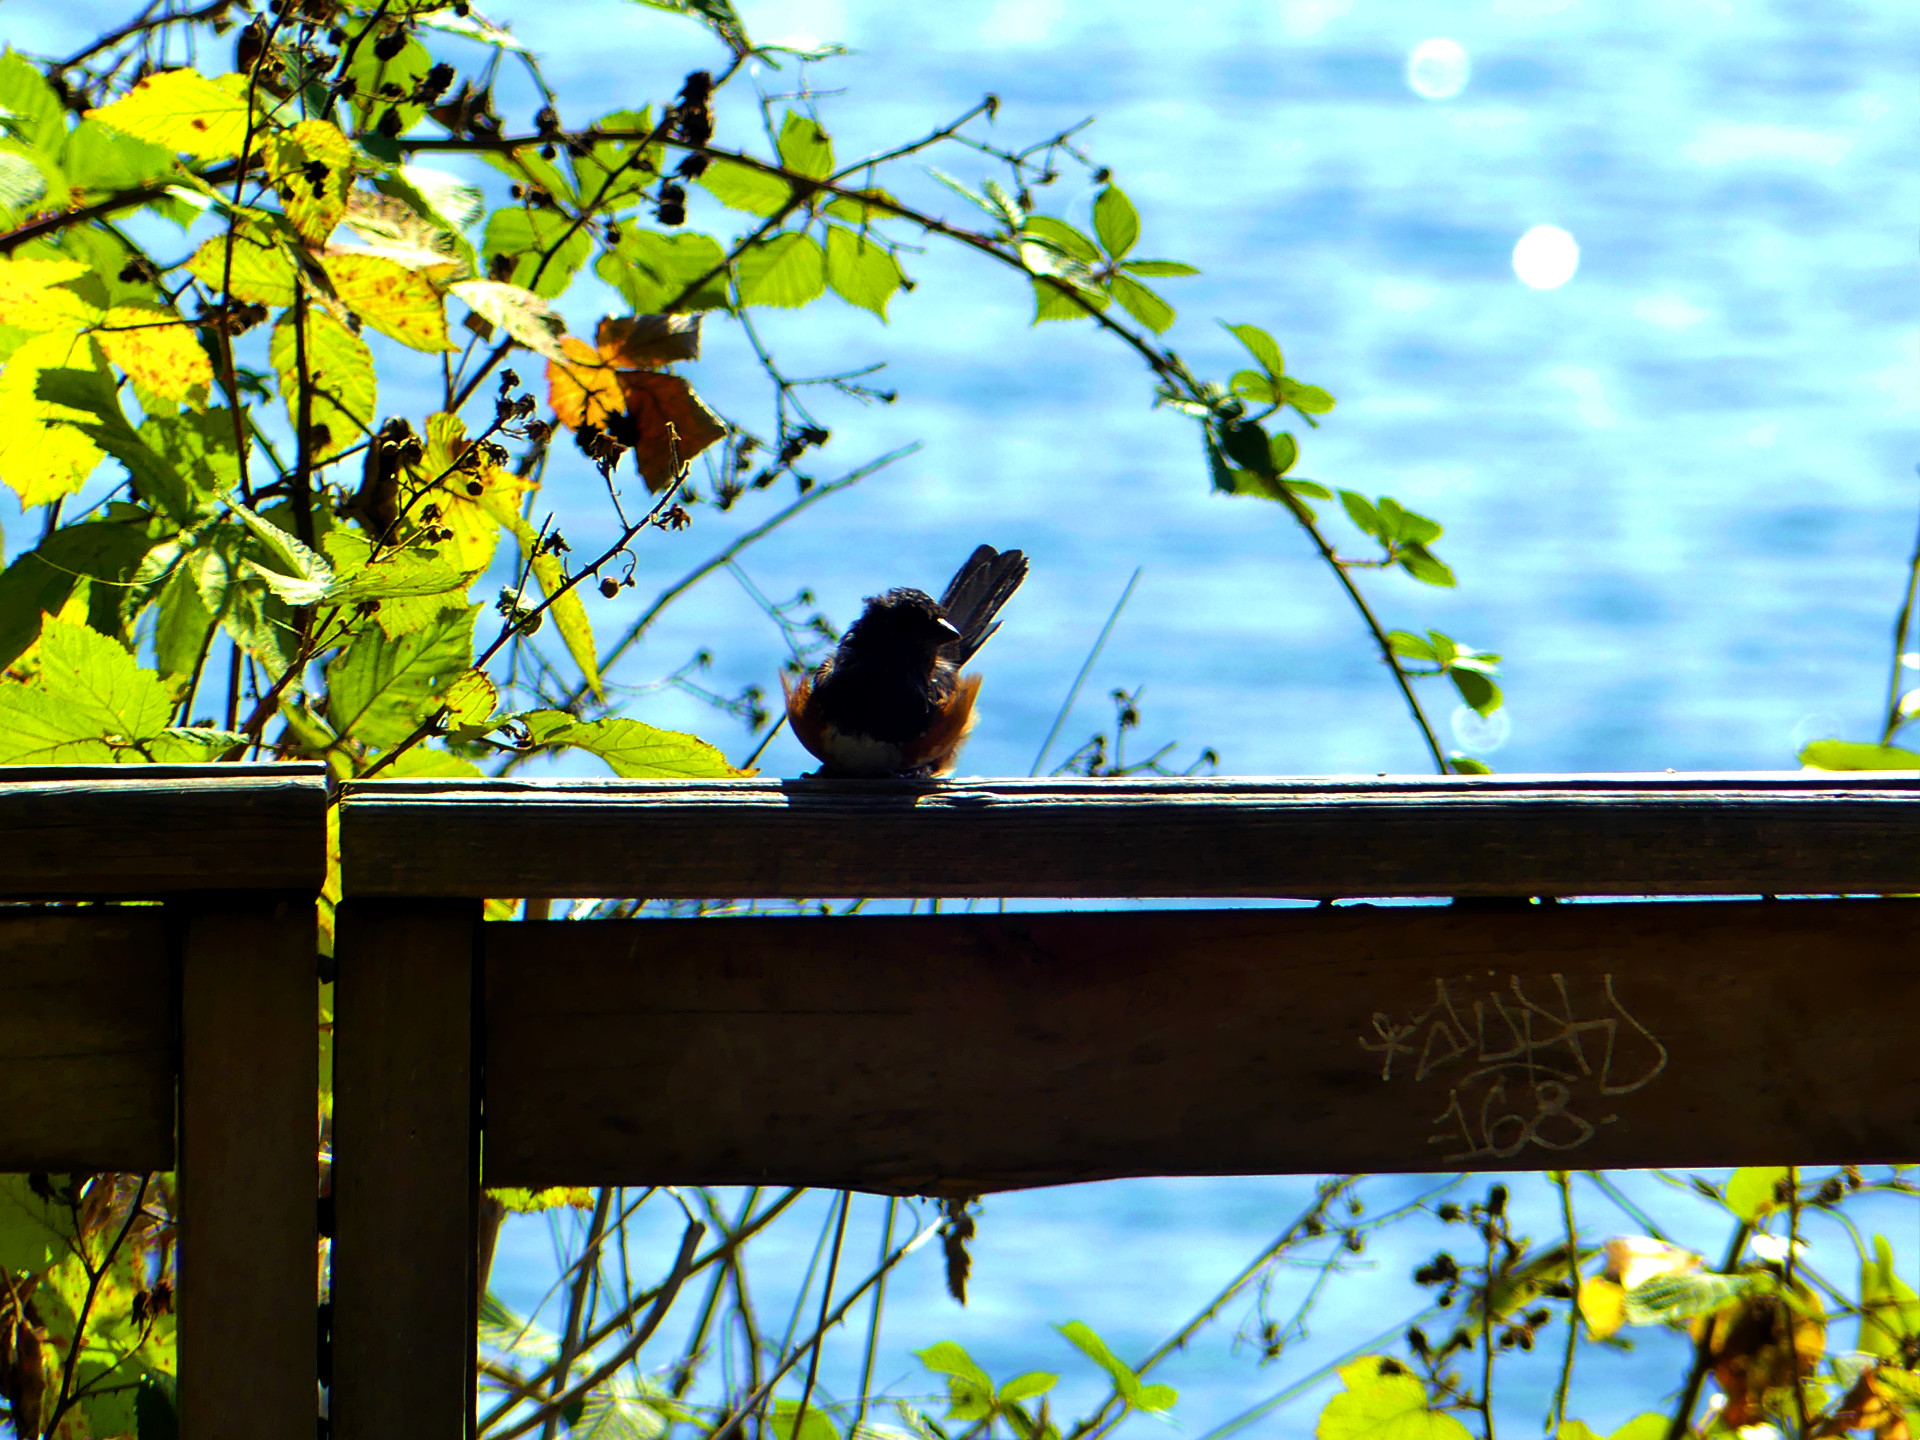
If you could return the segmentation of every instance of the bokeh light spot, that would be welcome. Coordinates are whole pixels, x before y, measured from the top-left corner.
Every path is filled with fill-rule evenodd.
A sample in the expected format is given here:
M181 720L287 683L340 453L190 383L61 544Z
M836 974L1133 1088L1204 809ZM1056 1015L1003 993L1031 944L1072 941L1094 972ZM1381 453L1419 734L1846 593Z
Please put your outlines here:
M1410 54L1406 69L1407 84L1416 94L1431 100L1450 99L1460 94L1467 86L1471 74L1470 60L1464 47L1454 40L1443 38L1433 38L1420 42Z
M1536 290L1558 289L1572 279L1578 268L1580 256L1579 245L1571 234L1557 226L1539 225L1528 230L1515 245L1512 257L1513 270L1522 283Z

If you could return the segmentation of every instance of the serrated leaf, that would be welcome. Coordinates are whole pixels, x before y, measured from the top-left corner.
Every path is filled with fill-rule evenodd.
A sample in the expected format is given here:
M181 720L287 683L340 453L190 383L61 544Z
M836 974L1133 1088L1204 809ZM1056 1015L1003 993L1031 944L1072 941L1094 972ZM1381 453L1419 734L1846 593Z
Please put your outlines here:
M1022 227L1023 237L1058 254L1090 266L1099 265L1104 257L1094 241L1065 221L1042 215L1033 215L1025 218Z
M1133 1405L1141 1390L1139 1379L1133 1370L1116 1357L1101 1337L1083 1322L1071 1321L1056 1328L1061 1335L1108 1374L1122 1399Z
M1396 561L1409 575L1423 583L1445 588L1453 588L1457 582L1451 570L1420 543L1408 542L1403 545Z
M239 155L247 132L249 110L245 97L190 69L164 71L144 78L125 95L106 106L89 112L87 117L169 150L208 160L225 160Z
M481 249L489 264L488 276L495 276L490 264L494 256L506 256L511 262L509 273L498 277L550 299L562 294L593 252L593 240L584 226L576 225L560 212L551 209L531 210L517 205L498 210L489 218Z
M542 297L522 287L493 281L470 280L452 284L449 292L492 324L499 327L528 349L552 361L565 360L560 338L565 334L565 322Z
M272 306L291 306L295 301L298 269L279 232L272 226L254 223L232 225L228 232L203 241L186 264L187 271L220 296L224 282L230 280L232 295L238 300ZM230 270L228 259L229 237L232 250Z
M0 324L32 332L73 331L100 320L103 311L82 296L71 284L89 273L86 263L69 259L18 258L0 264Z
M581 723L569 721L546 730L540 744L584 750L601 758L618 777L638 779L685 779L732 778L751 773L733 768L716 748L700 738L647 725L637 720L613 718ZM543 712L552 716L563 712Z
M1108 255L1116 260L1123 259L1137 243L1140 227L1138 216L1128 197L1116 186L1109 184L1096 198L1093 211L1095 234Z
M713 161L699 179L699 184L727 208L764 217L778 213L792 202L793 192L789 183L776 175L733 161L721 159Z
M865 225L894 216L898 213L899 203L888 191L878 187L864 187L857 194L871 199L837 196L823 207L824 213L831 218L856 226Z
M834 170L833 150L830 137L814 118L789 110L785 115L778 138L778 148L783 168L813 179L826 179Z
M179 172L178 160L168 150L138 139L93 120L85 120L67 135L59 150L59 162L65 183L91 197L148 186Z
M344 134L328 121L309 118L274 134L266 145L268 178L279 197L287 218L306 242L323 245L344 217L355 180L354 147Z
M448 711L448 724L457 727L481 727L494 716L498 703L498 689L491 677L481 670L469 670L446 687L440 699Z
M455 348L448 339L444 301L425 274L389 258L367 254L336 254L323 257L322 265L334 285L339 301L376 331L414 349L434 354Z
M1113 297L1138 321L1156 334L1162 333L1171 327L1177 317L1174 309L1148 287L1124 274L1116 274L1107 282Z
M398 638L390 637L377 627L365 629L327 666L327 714L338 733L383 750L402 741L443 703L445 692L472 667L474 625L479 606L445 608L433 622Z
M45 197L48 201L48 208L63 207L67 201L66 186L51 159L12 140L0 140L0 207L17 212L28 210Z
M827 287L826 259L819 244L804 232L788 232L751 246L738 256L734 266L742 306L801 307L822 295Z
M6 126L30 144L50 150L57 146L66 133L65 108L39 69L25 55L9 50L0 55L0 108L6 112Z
M36 548L15 558L0 575L0 668L9 667L37 641L45 614L59 614L80 583L97 579L104 583L89 587L89 600L97 603L101 612L96 625L108 625L118 608L118 598L151 546L144 527L111 521L90 521L59 527Z
M1827 739L1812 742L1802 748L1797 757L1802 765L1810 769L1834 771L1920 770L1920 753L1902 747Z
M120 643L85 626L49 616L41 631L39 690L69 711L75 724L99 736L110 736L129 743L150 739L166 729L173 709L173 695L154 672L144 670Z
M1087 318L1090 312L1105 311L1112 297L1103 292L1075 284L1070 280L1053 276L1041 276L1033 279L1032 283L1036 301L1034 323Z
M825 251L827 280L833 289L851 304L870 310L886 320L886 306L892 295L902 287L903 277L897 262L888 250L873 240L839 226L828 226Z
M194 568L184 556L171 569L159 593L153 643L155 661L161 676L171 678L190 675L199 665L216 624L216 614L207 605Z
M377 383L371 352L364 341L319 307L308 308L306 358L312 394L310 413L314 430L313 447L316 458L326 458L370 435L377 405ZM277 373L290 420L298 425L298 355L294 325L290 315L274 327L268 356Z
M204 405L214 378L212 362L193 330L168 311L121 305L108 312L95 334L106 356L126 373L143 396Z
M620 292L636 313L658 313L671 308L686 312L722 308L727 305L725 250L710 236L693 233L670 235L653 230L625 230L617 247L599 257L594 272ZM702 282L690 295L686 292L695 282Z
M111 378L98 345L80 334L56 332L30 337L13 352L0 372L0 478L18 493L22 505L30 509L80 490L106 453L82 427L91 422L120 419ZM89 402L82 408L70 402L77 398Z
M1265 330L1250 324L1224 324L1225 328L1238 339L1272 379L1277 382L1285 376L1284 359L1280 346Z
M1313 1431L1318 1440L1470 1440L1470 1431L1452 1414L1430 1409L1425 1388L1417 1378L1400 1367L1390 1374L1382 1357L1367 1357L1339 1368L1348 1388L1330 1398Z
M341 527L329 531L323 543L336 577L324 596L329 603L352 604L365 600L438 595L459 599L479 573L462 569L436 552L411 549L384 549L376 558L370 541L358 531Z
M934 1373L961 1378L991 1393L992 1385L988 1375L959 1343L952 1341L940 1341L926 1348L912 1352L923 1365Z

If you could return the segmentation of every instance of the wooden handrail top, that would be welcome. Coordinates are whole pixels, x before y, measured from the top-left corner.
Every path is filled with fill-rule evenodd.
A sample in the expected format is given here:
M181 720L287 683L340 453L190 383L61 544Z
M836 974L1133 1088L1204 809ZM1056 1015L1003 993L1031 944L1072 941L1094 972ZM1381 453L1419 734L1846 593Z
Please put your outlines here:
M348 785L341 814L345 893L359 896L745 898L852 897L1346 897L1920 893L1920 772L1770 773L1256 779L857 781L379 780Z
M326 768L316 764L237 764L180 766L10 767L0 771L0 896L8 899L141 898L217 890L280 890L317 892L325 876Z

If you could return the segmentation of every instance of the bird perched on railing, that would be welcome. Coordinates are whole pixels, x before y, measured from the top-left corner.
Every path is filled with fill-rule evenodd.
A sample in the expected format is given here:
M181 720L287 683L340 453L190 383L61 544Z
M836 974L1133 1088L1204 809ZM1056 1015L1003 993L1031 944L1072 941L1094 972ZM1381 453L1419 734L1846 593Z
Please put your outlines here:
M839 778L930 777L949 772L972 725L980 675L958 673L1000 625L994 617L1026 577L1029 564L1020 550L1001 552L982 544L958 570L939 601L917 589L897 588L871 598L832 654L817 670L785 686L788 717L801 744L823 763L822 774Z

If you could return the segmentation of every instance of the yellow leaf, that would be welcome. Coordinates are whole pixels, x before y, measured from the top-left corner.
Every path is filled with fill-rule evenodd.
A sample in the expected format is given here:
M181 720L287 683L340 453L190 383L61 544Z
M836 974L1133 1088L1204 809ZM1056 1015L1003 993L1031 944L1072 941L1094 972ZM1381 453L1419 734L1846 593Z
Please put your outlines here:
M487 506L498 521L515 535L524 556L530 556L532 571L546 597L558 596L545 612L556 625L570 653L596 698L604 694L597 659L597 647L579 584L561 593L567 579L558 555L539 551L539 535L519 510L516 496L510 509L495 500Z
M564 361L566 354L561 338L566 330L564 321L543 297L521 287L501 282L469 280L450 285L450 292L465 303L483 320L506 330L513 339L552 362ZM579 341L587 355L592 350Z
M624 413L625 403L617 368L594 347L578 337L564 336L558 341L566 359L549 363L548 371L550 403L558 419L570 429L577 429L584 423L605 428L608 417Z
M88 117L143 140L202 159L228 159L239 155L247 134L249 109L245 97L193 70L183 69L154 74L139 82L128 94L104 107L88 112Z
M1605 1340L1618 1331L1625 1322L1625 1289L1617 1282L1593 1276L1582 1282L1578 1297L1580 1313L1587 1323L1591 1337L1596 1340Z
M238 225L232 231L231 269L229 273L227 235L218 235L204 242L187 263L186 269L218 296L230 277L231 293L237 300L273 306L288 306L294 303L297 270L294 261L270 229L262 225Z
M308 382L312 388L310 416L314 431L314 455L322 459L362 440L370 433L377 400L377 385L371 353L364 341L323 310L310 306L307 316L306 358ZM275 326L268 353L278 375L290 418L298 425L298 348L294 322L290 316Z
M142 392L171 400L189 400L197 409L203 406L213 379L212 363L192 330L169 312L125 305L110 311L96 337L109 359L127 373Z
M447 707L449 723L454 726L482 726L494 714L498 700L498 692L494 681L482 670L470 670L447 687L441 696L442 703Z
M353 147L337 127L322 119L303 120L273 137L267 147L269 177L278 194L285 213L304 239L315 245L323 244L344 217L354 182Z
M467 440L465 425L457 416L441 413L429 416L425 423L426 454L414 471L417 487L408 498L405 512L417 522L451 531L449 558L462 570L481 571L489 564L499 538L501 513L518 513L519 495L532 486L497 465L484 449ZM436 520L427 519L429 506L438 511Z
M454 348L448 340L444 301L425 275L387 258L364 254L331 254L321 261L337 292L340 301L374 329L414 349L437 353Z
M83 262L63 259L18 259L0 265L0 325L32 331L73 330L99 319L100 310L62 284L88 273Z
M57 332L32 337L15 350L0 371L0 478L17 492L24 507L32 508L79 490L105 455L102 449L75 423L101 423L101 415L44 398L46 389L76 389L74 383L97 379L110 399L112 385L97 347L84 335Z

